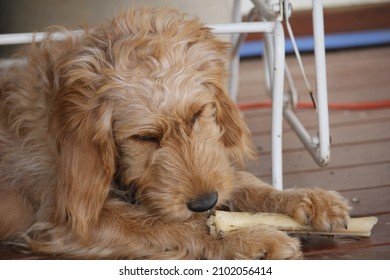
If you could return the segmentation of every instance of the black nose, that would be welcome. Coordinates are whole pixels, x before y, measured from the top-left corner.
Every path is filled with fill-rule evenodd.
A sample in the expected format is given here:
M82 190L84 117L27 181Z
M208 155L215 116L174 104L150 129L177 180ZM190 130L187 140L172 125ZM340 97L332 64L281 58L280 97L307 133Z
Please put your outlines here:
M203 212L208 210L215 206L218 200L218 193L216 192L209 192L211 193L206 193L201 195L197 198L193 200L190 201L187 205L188 209L195 212Z

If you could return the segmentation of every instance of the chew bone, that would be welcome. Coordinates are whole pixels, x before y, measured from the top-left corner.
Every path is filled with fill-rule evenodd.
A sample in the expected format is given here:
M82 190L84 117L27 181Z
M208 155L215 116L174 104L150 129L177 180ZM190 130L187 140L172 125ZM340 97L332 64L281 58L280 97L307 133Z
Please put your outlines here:
M280 230L292 233L327 235L342 235L367 237L371 235L371 230L378 220L378 217L371 217L351 218L348 220L347 229L335 227L331 232L321 231L314 230L310 225L302 225L290 217L286 215L274 213L260 213L238 212L214 211L206 222L210 229L210 234L221 239L228 232L251 226L260 225L268 226Z

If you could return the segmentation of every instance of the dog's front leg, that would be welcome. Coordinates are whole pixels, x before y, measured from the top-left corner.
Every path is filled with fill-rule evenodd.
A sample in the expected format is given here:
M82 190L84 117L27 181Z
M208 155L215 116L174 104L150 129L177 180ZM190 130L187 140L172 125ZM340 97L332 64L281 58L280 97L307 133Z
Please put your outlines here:
M94 239L90 245L92 257L113 258L152 259L256 259L260 258L281 259L294 259L302 257L298 241L277 230L267 229L260 226L249 229L244 229L230 234L221 239L211 236L206 225L207 214L199 214L185 221L166 221L161 218L151 216L134 206L124 204L120 202L108 202L103 210L101 220L91 235Z
M263 182L253 175L246 172L236 172L236 189L234 192L232 200L233 210L238 211L265 212L274 212L288 214L302 224L312 224L316 229L330 231L336 226L340 226L345 227L348 216L349 207L346 202L337 192L324 190L316 188L310 189L295 189L279 191Z
M132 205L117 201L108 201L105 205L101 215L100 221L95 230L95 235L94 244L90 244L91 248L97 246L102 248L102 252L109 252L109 256L102 256L106 258L147 259L192 259L201 258L200 253L196 249L194 237L200 235L199 230L206 232L204 221L203 226L200 230L195 218L193 222L189 221L179 222L171 221L166 218L152 215L140 206Z

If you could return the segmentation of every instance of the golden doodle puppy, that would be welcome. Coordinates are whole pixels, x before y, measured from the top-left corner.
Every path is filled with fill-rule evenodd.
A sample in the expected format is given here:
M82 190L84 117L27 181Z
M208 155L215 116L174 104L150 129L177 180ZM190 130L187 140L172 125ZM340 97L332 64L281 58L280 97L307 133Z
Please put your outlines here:
M242 170L242 163L254 154L248 129L236 106L228 97L226 86L229 46L213 37L211 30L192 18L170 9L141 8L130 10L103 24L76 35L69 33L64 41L50 40L50 36L39 44L32 44L25 54L26 64L15 65L1 73L0 96L0 239L23 244L33 251L71 258L192 259L294 259L302 257L299 241L280 231L259 226L233 232L220 241L210 235L206 223L208 209L222 209L234 211L261 211L285 213L302 223L310 223L322 230L331 230L334 225L345 225L349 207L338 194L317 189L279 191Z

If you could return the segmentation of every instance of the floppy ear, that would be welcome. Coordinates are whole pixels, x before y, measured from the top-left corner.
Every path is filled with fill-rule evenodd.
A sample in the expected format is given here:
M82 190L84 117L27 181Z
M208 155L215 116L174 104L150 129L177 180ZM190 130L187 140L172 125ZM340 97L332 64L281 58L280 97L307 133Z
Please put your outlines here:
M71 225L74 232L84 240L88 239L88 228L95 225L98 220L107 197L115 171L116 150L112 132L112 107L111 100L99 91L98 86L94 84L99 82L99 75L95 74L97 65L90 67L92 58L86 55L84 61L70 59L60 67L56 76L61 78L58 83L57 93L52 102L52 110L53 118L50 128L50 132L56 144L58 156L57 168L58 176L56 184L56 203L55 222Z
M213 94L216 106L216 117L217 121L220 126L222 134L221 140L228 150L230 158L232 162L237 162L242 165L246 157L254 158L256 153L250 137L249 131L244 120L235 104L227 94L226 83L228 75L226 64L230 56L230 44L219 40L213 37L210 29L202 28L199 32L207 34L196 38L197 42L194 44L196 52L194 55L202 54L197 61L196 70L200 71L206 77L203 85Z
M195 53L188 53L197 59L195 69L201 73L205 80L202 84L206 87L209 92L213 94L216 106L216 118L221 130L222 135L221 140L227 149L230 157L231 161L243 165L245 157L254 158L256 153L250 137L249 131L244 120L235 104L227 94L226 81L228 76L227 63L229 60L231 47L229 43L219 40L213 36L211 29L205 28L196 28L199 34L193 37L194 44L190 45L189 50L193 49Z
M246 157L254 158L256 153L251 139L249 130L237 106L236 105L227 94L225 90L221 88L217 88L215 93L216 109L216 118L221 128L222 135L221 139L223 143L229 151L230 155L232 161L236 161L242 165Z

